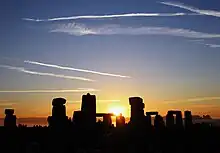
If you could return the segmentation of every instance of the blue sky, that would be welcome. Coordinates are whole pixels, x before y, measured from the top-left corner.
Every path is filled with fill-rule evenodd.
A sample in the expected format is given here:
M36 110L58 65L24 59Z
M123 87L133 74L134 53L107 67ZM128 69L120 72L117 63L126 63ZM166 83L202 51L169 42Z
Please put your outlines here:
M47 116L50 112L51 98L61 96L72 102L68 103L68 115L71 115L73 110L80 107L79 103L75 102L81 100L81 95L89 91L97 95L99 100L98 112L106 112L115 100L120 100L115 105L122 105L128 108L128 96L141 96L145 99L146 110L157 110L164 114L168 109L191 109L195 113L208 113L214 116L220 116L219 112L220 76L220 51L220 4L218 0L207 1L203 0L197 1L183 0L166 3L150 0L103 1L99 0L89 1L84 0L64 1L46 1L42 0L34 1L16 1L9 0L0 2L1 27L0 32L0 52L1 56L0 79L0 100L1 110L7 107L14 107L19 116ZM130 78L119 77L68 70L24 62L25 60L80 69L92 70L96 72L102 72L124 76L130 76ZM118 17L100 18L104 15L119 15ZM72 77L81 77L95 81L84 81ZM55 90L73 90L70 92L51 92ZM77 17L81 19L68 20L64 17ZM120 15L130 13L137 14L124 17ZM144 13L149 16L141 17L136 13ZM82 16L93 16L93 20L89 17L82 19ZM74 92L80 88L86 88L86 90ZM32 90L41 90L40 94ZM35 19L43 20L38 23ZM151 16L155 12L158 16ZM25 18L32 19L32 21L23 19ZM54 18L57 21L49 21ZM184 15L174 15L180 13Z

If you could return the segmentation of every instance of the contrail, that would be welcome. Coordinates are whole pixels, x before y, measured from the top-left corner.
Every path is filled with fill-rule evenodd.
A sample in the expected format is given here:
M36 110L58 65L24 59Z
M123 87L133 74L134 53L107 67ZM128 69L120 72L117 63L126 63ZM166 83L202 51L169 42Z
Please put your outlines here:
M219 11L209 10L204 10L200 9L190 6L188 6L182 3L168 2L159 2L162 4L166 5L180 8L191 11L191 12L198 13L198 14L211 16L220 17L220 13Z
M31 64L44 66L49 67L51 67L64 70L68 70L82 72L91 73L101 75L116 77L126 78L130 78L130 76L125 76L117 74L108 73L95 71L82 69L75 68L62 66L50 64L43 63L34 61L25 60L24 62L27 63Z
M102 15L93 15L77 16L61 17L52 18L46 19L37 19L27 18L23 18L23 20L29 21L40 22L57 21L65 20L69 20L86 19L97 19L112 18L129 17L154 17L158 16L165 17L180 16L191 15L197 15L199 14L179 13L124 13L122 14L118 14Z
M89 88L87 89L83 89L67 90L6 90L0 91L0 93L67 93L82 92L91 92L100 91L98 90Z
M33 71L26 70L25 68L21 67L16 67L5 65L0 65L0 67L8 69L14 70L25 73L35 75L45 76L49 76L53 77L62 78L74 80L90 81L95 81L87 78L80 77L61 75L63 74L59 75L61 74L46 73Z

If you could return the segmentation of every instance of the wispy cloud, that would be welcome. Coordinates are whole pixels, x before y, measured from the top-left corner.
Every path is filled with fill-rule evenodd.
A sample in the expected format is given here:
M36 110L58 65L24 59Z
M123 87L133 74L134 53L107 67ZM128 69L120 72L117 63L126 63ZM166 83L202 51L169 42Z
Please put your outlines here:
M191 11L191 12L198 13L204 15L219 17L220 17L220 11L210 10L204 10L190 6L186 5L182 3L172 2L159 2L165 5L176 7Z
M78 92L76 93L81 92L95 92L100 90L89 88L82 88L84 89L79 88L78 89L70 90L71 89L65 90L67 89L59 90L44 90L46 89L40 90L0 90L0 93L71 93Z
M58 17L46 19L39 19L27 18L23 18L23 20L30 21L41 22L50 21L54 21L69 20L86 19L98 19L113 18L130 17L169 17L176 16L193 15L197 15L199 14L179 13L124 13L122 14L118 14L102 15L92 15L76 16L62 17Z
M1 101L0 106L1 107L9 107L17 104L18 103L13 103L9 102L3 103Z
M103 100L97 100L99 99L95 100L99 103L99 102L102 103L107 103L116 102L120 102L120 100L116 100L112 99L114 100L109 99L105 100L107 99ZM68 101L68 104L80 104L81 102L81 100L77 100L79 101Z
M197 98L192 98L186 99L174 100L168 101L164 101L164 103L169 103L167 104L171 103L186 102L196 102L205 101L220 100L220 97L199 97Z
M164 27L150 27L146 26L136 27L129 27L117 25L104 25L96 27L88 27L83 24L71 23L67 23L69 24L61 24L56 27L56 28L51 30L50 32L59 32L77 36L88 35L166 35L183 37L192 38L202 39L213 38L220 38L220 34L208 33L199 32L187 29L183 29Z
M120 102L120 100L97 100L97 102Z
M13 107L19 103L16 103L10 100L0 100L0 106L1 110L3 108L8 108Z
M203 39L191 39L193 40L188 40L188 41L197 43L198 44L204 45L209 47L212 48L220 48L220 45L219 44L215 44L205 43L205 40Z
M80 77L70 76L69 76L61 74L46 73L33 71L26 70L25 68L21 67L16 67L5 65L0 65L0 67L8 69L14 70L25 73L34 75L47 76L55 77L60 78L75 80L88 81L95 81L87 78Z
M203 44L212 48L220 48L220 45L218 44Z
M82 72L91 73L101 75L108 76L117 77L126 78L130 78L130 76L126 76L117 74L108 73L95 71L83 69L74 68L72 67L68 67L57 65L44 63L33 61L32 61L27 60L23 62L27 63L37 65L49 67L60 69L65 70L75 71Z
M187 41L194 42L204 42L206 40L202 39L191 39Z
M190 108L198 108L196 109L201 108L199 109L203 108L205 109L210 108L208 109L213 108L217 108L217 105L209 104L193 104L195 105L191 105Z

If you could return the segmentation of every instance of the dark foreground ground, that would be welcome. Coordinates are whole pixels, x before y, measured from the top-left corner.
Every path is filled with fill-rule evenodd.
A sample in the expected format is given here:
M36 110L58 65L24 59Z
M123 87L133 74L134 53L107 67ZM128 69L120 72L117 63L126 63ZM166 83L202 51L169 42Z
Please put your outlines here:
M23 127L12 129L0 128L0 138L1 152L4 153L8 152L19 153L69 153L80 152L91 153L95 152L106 153L220 153L220 128L212 127L205 125L195 125L187 130L183 128L173 128L168 129L164 127L159 129L142 127L139 128L127 126L119 128L113 128L107 129L101 126L98 126L94 129L87 129L72 127L61 129L53 129L46 127L29 128Z

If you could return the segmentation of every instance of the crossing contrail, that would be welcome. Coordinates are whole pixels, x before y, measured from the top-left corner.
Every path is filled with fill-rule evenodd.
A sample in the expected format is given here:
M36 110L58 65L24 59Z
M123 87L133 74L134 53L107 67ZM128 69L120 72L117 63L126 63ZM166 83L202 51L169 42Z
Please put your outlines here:
M124 13L122 14L118 14L102 15L89 15L77 16L61 17L52 18L46 19L38 19L28 18L24 18L22 19L28 21L41 22L58 21L66 20L70 20L85 19L97 19L112 18L129 17L168 17L177 16L194 15L198 15L194 13Z
M0 65L0 67L8 69L14 70L25 73L34 75L47 76L55 77L60 78L75 80L88 81L95 81L87 78L80 77L70 76L69 76L61 74L46 73L33 71L26 70L25 68L21 67L16 67L5 65Z
M208 10L204 10L190 6L186 5L182 3L170 2L159 2L162 4L175 7L181 8L192 12L197 13L201 15L206 15L211 16L220 17L220 11Z
M101 75L108 76L117 77L126 78L130 78L130 76L126 76L117 74L108 73L95 71L83 69L74 68L72 67L68 67L57 65L43 63L34 61L25 60L24 62L27 63L37 65L49 67L60 69L65 70L75 71L82 72L91 73Z

